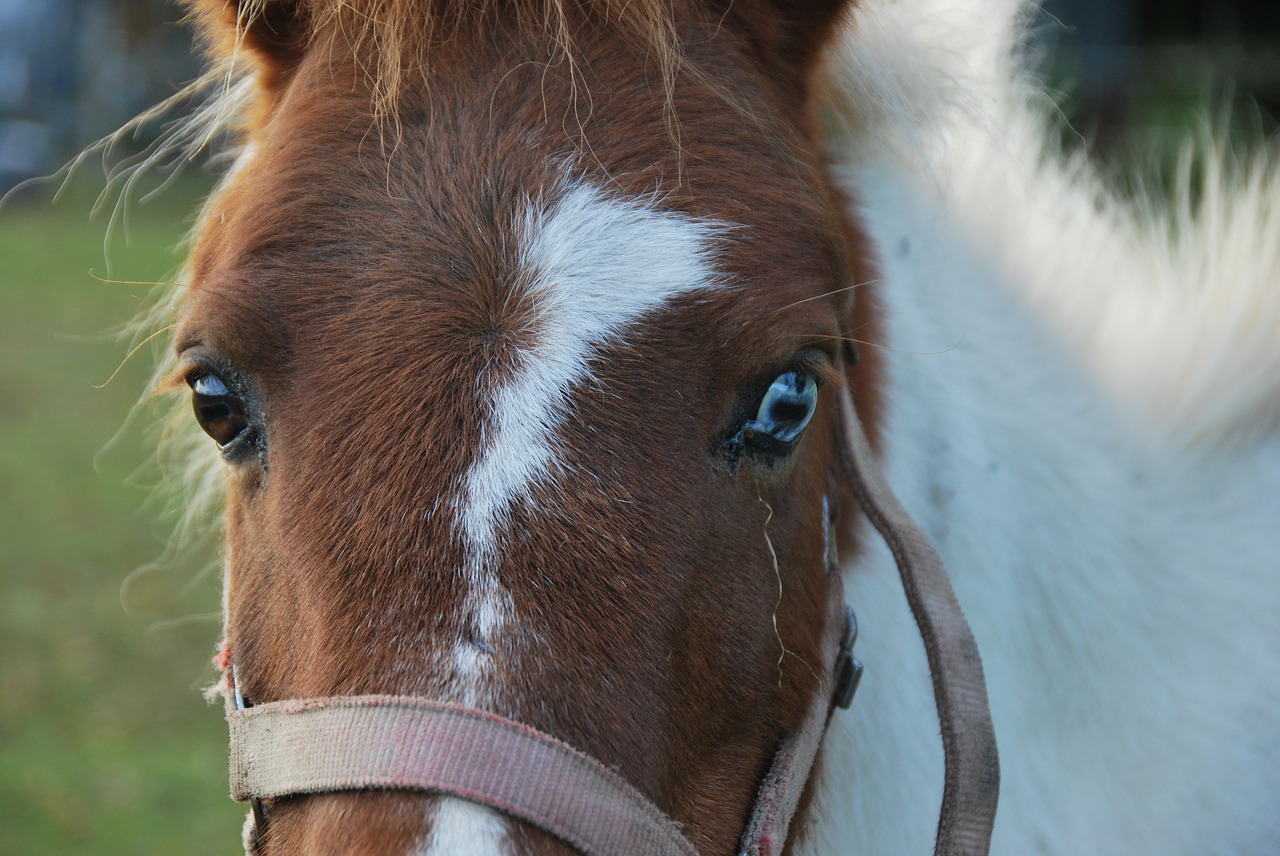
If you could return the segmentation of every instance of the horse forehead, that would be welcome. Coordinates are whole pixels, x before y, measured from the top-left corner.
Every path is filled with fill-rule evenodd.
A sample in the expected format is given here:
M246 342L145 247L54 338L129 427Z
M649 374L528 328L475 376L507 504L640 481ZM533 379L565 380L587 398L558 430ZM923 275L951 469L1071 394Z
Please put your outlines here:
M519 267L525 284L523 297L532 305L533 336L518 355L515 370L493 397L489 439L467 481L464 526L475 547L492 548L496 521L509 503L557 467L553 437L570 404L569 395L594 377L592 362L603 346L625 344L643 318L682 294L723 288L715 263L718 239L724 225L657 208L645 201L611 196L586 182L574 182L550 202L532 202L516 225Z
M420 386L398 397L403 403L430 398L433 407L465 412L478 428L469 434L466 476L448 487L463 537L474 555L494 555L509 508L566 464L558 454L556 433L585 392L607 382L604 355L646 340L644 325L664 313L682 296L716 293L726 308L734 304L724 268L738 225L674 209L652 193L629 193L568 166L529 170L499 194L511 203L502 211L484 212L472 182L455 185L444 217L421 207L413 224L359 225L339 236L323 221L324 209L305 213L316 228L302 231L290 221L290 211L257 204L259 179L252 164L244 164L245 188L233 188L222 215L216 208L204 256L217 257L199 277L188 319L190 327L237 332L254 330L262 316L276 316L289 344L287 362L271 373L293 390L299 380L326 381L335 374L366 379L384 374ZM332 264L348 266L333 276L327 254L339 239L351 244ZM386 349L387 324L395 318L403 347ZM380 383L362 391L342 386L346 393L385 399ZM251 371L259 354L250 349L246 361ZM415 373L397 368L401 361L419 367ZM257 343L265 337L227 336ZM269 365L278 357L267 353L260 358ZM237 241L251 250L229 250Z

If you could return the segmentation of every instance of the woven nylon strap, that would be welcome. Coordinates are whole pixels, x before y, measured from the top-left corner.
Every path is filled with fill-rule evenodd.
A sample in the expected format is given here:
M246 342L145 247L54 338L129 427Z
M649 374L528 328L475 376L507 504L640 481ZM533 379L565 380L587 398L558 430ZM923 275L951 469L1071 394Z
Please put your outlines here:
M409 789L451 794L489 806L548 831L585 854L655 856L695 856L696 852L675 824L611 769L560 741L521 724L483 712L413 697L359 696L277 702L231 712L228 716L231 734L231 792L236 800L357 789Z
M890 489L878 467L873 465L873 454L854 409L847 381L839 385L847 448L844 460L850 485L864 512L889 546L898 567L908 602L923 640L929 664L940 723L945 762L944 789L935 847L935 856L978 856L988 854L1000 787L998 754L978 648L938 554Z
M528 726L485 712L419 698L375 695L276 702L229 712L232 797L238 800L343 790L410 789L455 795L498 810L545 830L588 856L696 856L696 850L673 821L611 769L561 741ZM821 687L801 726L784 740L763 782L740 850L750 856L775 856L780 853L830 716L833 677L846 623L839 575L832 574L823 642L824 658Z

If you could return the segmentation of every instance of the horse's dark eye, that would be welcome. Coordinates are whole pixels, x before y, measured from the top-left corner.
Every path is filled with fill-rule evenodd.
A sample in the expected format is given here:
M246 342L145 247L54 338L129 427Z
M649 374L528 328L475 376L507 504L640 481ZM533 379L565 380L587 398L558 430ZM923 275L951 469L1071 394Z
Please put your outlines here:
M782 373L774 380L762 399L755 418L746 423L746 435L763 434L778 442L790 444L797 440L813 415L817 403L818 381L811 372L794 370Z
M188 379L193 393L193 407L196 418L202 429L221 446L225 447L249 429L249 424L242 401L230 391L222 379L212 374L197 374Z

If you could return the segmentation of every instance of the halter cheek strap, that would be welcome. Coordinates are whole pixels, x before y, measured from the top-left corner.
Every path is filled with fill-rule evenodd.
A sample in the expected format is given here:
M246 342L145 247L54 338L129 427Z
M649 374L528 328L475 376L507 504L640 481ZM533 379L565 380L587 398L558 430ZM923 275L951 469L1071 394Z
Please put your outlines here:
M675 822L610 768L549 735L491 713L411 697L365 696L282 701L247 708L235 686L236 710L229 710L232 797L254 805L254 828L247 832L247 850L254 851L267 820L260 799L288 795L364 789L409 789L449 794L482 804L537 826L589 856L696 856L697 851ZM838 390L845 437L842 459L853 492L895 557L930 662L947 767L934 856L979 856L988 852L998 793L998 760L978 650L937 554L883 481L855 413L847 382ZM801 725L783 740L762 783L739 849L741 856L778 856L782 851L834 706L847 707L862 669L851 653L857 627L844 604L839 571L831 570L824 628L822 684Z
M897 565L907 599L921 635L931 674L944 751L944 789L935 845L935 856L981 856L989 851L999 794L999 765L998 752L978 647L940 558L924 533L909 516L884 479L855 412L852 397L843 371L839 394L845 441L843 460L849 484L862 509L887 544Z

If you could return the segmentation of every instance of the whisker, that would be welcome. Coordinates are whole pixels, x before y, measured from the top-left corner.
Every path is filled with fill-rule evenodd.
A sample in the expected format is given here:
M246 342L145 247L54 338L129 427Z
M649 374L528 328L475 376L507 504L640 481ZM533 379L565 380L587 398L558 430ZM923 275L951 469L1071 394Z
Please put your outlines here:
M222 617L221 612L214 612L206 613L195 613L169 619L155 621L145 629L144 635L153 636L165 631L195 624L218 623Z
M782 311L804 303L827 298L865 286L881 283L884 280L874 279L856 283L799 300L778 308L776 311Z
M768 532L768 527L773 517L773 508L758 494L758 501L766 508L766 516L762 527L765 542L770 555L777 582L777 597L772 616L772 621L774 633L780 647L780 651L776 665L778 678L777 684L778 688L782 688L784 676L782 664L788 650L781 636L777 619L777 613L783 598L783 583L776 552Z
M868 340L864 340L849 336L818 335L810 338L821 339L852 343L859 346L864 346L906 356L936 356L951 352L963 344L967 336L967 331L959 341L948 347L937 351L927 352L920 352L901 349Z
M140 350L145 346L163 334L175 328L177 324L173 323L159 329L149 335L131 349L108 379L100 385L94 384L89 384L96 389L102 389L109 385L119 374L131 358Z
M150 286L166 286L181 287L185 283L174 281L135 281L123 280L100 276L90 269L88 273L90 277L103 284L129 285Z

